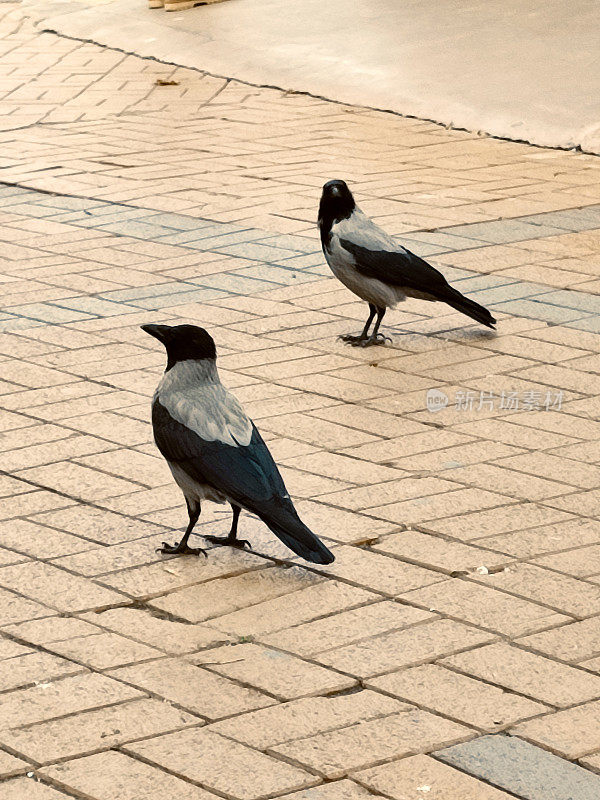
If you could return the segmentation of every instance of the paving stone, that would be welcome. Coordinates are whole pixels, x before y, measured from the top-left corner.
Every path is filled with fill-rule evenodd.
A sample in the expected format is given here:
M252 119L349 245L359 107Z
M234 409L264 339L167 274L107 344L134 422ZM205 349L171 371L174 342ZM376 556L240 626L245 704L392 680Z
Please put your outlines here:
M4 589L0 589L0 626L16 623L38 617L42 617L49 616L55 612L52 609L22 597Z
M26 777L21 778L16 778L5 782L2 786L3 796L3 800L22 800L26 797L32 800L65 800L68 796L67 794L46 784L38 782Z
M17 775L29 770L31 765L27 762L19 758L17 758L2 750L0 750L0 778L5 778Z
M152 605L167 612L194 623L221 616L232 612L315 584L321 580L319 577L297 571L273 568L249 572L237 576L221 578L175 592L153 601Z
M267 634L304 623L315 618L343 611L347 608L363 604L379 598L375 594L335 581L327 581L303 590L280 596L211 620L210 624L222 631L240 636L254 636Z
M50 763L62 759L115 748L125 742L151 737L188 727L202 725L202 720L198 717L180 710L161 700L143 698L82 712L36 724L32 726L17 727L1 732L0 738L8 746L39 763Z
M507 800L512 796L426 755L418 755L355 773L352 777L367 788L376 792L381 792L395 800L412 800L423 795L432 800Z
M191 625L153 615L150 611L144 609L128 608L116 608L98 613L92 611L83 617L102 628L116 632L133 640L174 655L195 651L228 641L230 637L220 631L201 625Z
M280 649L306 656L344 646L389 631L407 627L426 620L435 618L429 612L390 601L382 601L351 610L342 612L260 637L263 642Z
M577 759L600 748L598 722L600 711L600 702L596 701L523 723L514 727L513 733L548 749L571 760Z
M476 575L476 579L488 584L555 608L562 612L579 617L589 616L600 611L600 587L591 585L585 582L533 565L519 564L508 568L501 572L487 576Z
M556 522L566 522L572 520L575 525L575 519L567 512L534 503L516 503L511 505L509 514L507 507L493 508L466 514L461 514L443 519L436 522L427 522L427 529L432 531L441 533L465 541L480 539L532 528L543 524L545 528ZM562 527L557 525L552 528L551 536ZM481 542L487 547L487 543Z
M160 651L113 633L103 633L97 635L76 638L63 642L57 642L51 645L50 649L81 664L96 670L102 670L127 664L149 660L161 655Z
M319 780L305 771L234 742L208 730L192 729L129 745L124 749L134 755L167 768L178 775L201 783L203 787L236 800L253 800L294 791L317 784Z
M368 800L373 796L368 791L349 780L341 780L286 795L287 800Z
M340 729L364 720L384 717L408 709L407 705L395 699L367 690L322 697L304 698L281 704L212 724L209 729L255 748L263 750L280 743L308 737L330 730Z
M568 618L545 607L472 582L458 579L449 579L435 585L400 595L402 599L425 607L432 611L439 612L496 632L510 636L517 636L543 629Z
M450 620L437 620L432 622L418 625L402 630L388 633L319 654L314 660L344 672L364 678L375 676L405 667L416 665L439 658L448 653L455 652L492 640L495 636Z
M555 800L591 800L597 796L600 785L600 777L544 750L514 737L497 735L483 737L439 751L435 755L444 762L527 800L546 800L551 797Z
M3 728L9 728L43 721L67 714L123 701L143 696L139 691L102 675L85 673L58 681L38 684L32 687L13 691L3 699Z
M138 800L142 797L150 797L156 795L175 797L182 800L214 800L215 795L156 768L118 752L108 752L90 756L68 763L45 768L40 772L68 791L75 791L98 800L113 800L115 791L119 791L119 797L123 800Z
M258 690L241 686L227 678L197 667L185 661L174 658L164 658L159 660L121 668L110 672L111 677L129 683L179 706L193 713L209 719L215 719L246 711L271 705L273 700Z
M519 639L519 643L530 649L563 661L577 663L593 657L600 656L600 617L594 617L585 620L564 625Z
M566 550L571 547L581 546L599 541L600 537L600 525L595 521L578 518L571 518L557 524L549 524L538 527L528 528L522 531L483 538L479 543L483 546L520 558L528 558L542 554Z
M459 571L472 571L479 567L484 566L488 569L506 562L506 558L499 557L485 550L425 534L412 530L381 537L372 549L393 555L427 568L439 570L447 574Z
M328 574L341 578L361 587L390 595L395 595L410 588L414 588L436 583L444 578L439 573L409 564L375 553L370 550L346 546L337 550L335 563L325 569Z
M420 710L416 709L389 716L382 719L363 722L337 730L274 746L270 751L309 768L329 779L340 778L352 771L373 765L384 760L399 758L436 747L442 742L460 741L473 736L472 731L460 725Z
M228 645L208 651L188 658L199 666L205 666L212 671L251 686L275 696L281 700L290 700L305 696L325 694L352 689L357 684L354 680L333 671L300 659L292 655L251 643L244 643L234 646Z
M496 731L518 720L539 715L547 711L548 707L490 685L432 664L393 673L368 681L367 685L394 695L421 707L487 731Z
M600 697L600 677L587 672L520 649L507 643L498 643L489 645L443 659L440 663L459 670L462 672L553 705L563 707L591 700Z
M0 570L0 584L59 610L69 612L94 608L122 602L123 596L98 585L82 577L76 576L41 562L34 562L5 567Z
M47 683L57 678L76 674L83 671L82 667L74 663L45 652L32 652L26 654L8 658L0 663L0 691L5 691L37 683Z

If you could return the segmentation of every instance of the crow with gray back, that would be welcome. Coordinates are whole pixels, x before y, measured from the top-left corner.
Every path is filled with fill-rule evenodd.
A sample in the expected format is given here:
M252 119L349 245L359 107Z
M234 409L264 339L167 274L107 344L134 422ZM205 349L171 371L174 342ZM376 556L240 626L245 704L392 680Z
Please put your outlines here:
M346 183L341 180L332 180L324 185L320 203L318 223L324 255L334 275L349 289L369 304L369 315L361 335L344 334L339 338L355 346L368 346L383 343L386 338L378 331L386 310L409 297L445 303L483 325L493 329L496 321L486 308L461 294L448 283L442 273L408 250L378 226L358 208ZM376 323L370 335L368 331L376 315Z
M206 499L219 503L229 502L233 512L232 527L227 537L204 536L211 543L243 548L248 542L237 538L238 519L242 508L258 516L279 539L295 553L308 561L321 564L331 563L335 557L299 518L276 465L262 437L237 400L221 383L217 372L215 342L205 329L191 325L174 326L147 324L141 328L162 343L168 353L165 373L155 392L152 405L152 419L154 438L186 500L189 523L181 541L175 545L163 544L160 552L171 554L193 554L206 553L202 548L189 548L188 540L199 517L202 501Z

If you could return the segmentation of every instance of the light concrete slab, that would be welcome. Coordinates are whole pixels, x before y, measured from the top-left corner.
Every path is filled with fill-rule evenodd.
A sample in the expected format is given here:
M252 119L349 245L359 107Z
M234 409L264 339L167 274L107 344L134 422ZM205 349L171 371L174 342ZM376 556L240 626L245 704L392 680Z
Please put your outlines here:
M335 100L398 112L503 137L558 147L580 146L586 151L600 153L600 74L597 55L600 48L600 32L596 0L546 0L440 0L433 4L415 0L327 0L230 0L181 12L167 13L162 9L148 9L144 0L25 0L25 6L47 29L146 56L257 84L307 92Z

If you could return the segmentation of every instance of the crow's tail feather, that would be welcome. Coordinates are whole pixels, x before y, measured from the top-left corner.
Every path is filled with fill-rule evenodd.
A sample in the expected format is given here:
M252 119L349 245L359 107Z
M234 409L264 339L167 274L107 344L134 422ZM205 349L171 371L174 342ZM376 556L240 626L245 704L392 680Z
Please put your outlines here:
M468 316L478 322L490 328L495 329L496 321L488 309L463 295L459 291L448 285L448 290L439 298L455 309Z
M331 552L310 530L299 518L294 511L285 513L261 516L262 520L277 537L290 549L296 554L308 561L320 564L328 564L334 561L334 556Z

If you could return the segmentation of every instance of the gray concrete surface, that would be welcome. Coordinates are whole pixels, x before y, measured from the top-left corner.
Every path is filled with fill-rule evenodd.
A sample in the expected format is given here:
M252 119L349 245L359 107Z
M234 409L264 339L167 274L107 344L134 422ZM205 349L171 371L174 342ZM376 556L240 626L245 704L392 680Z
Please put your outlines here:
M433 4L415 0L325 0L234 0L175 13L148 9L144 0L25 0L25 6L44 28L143 55L254 83L313 93L331 99L398 112L498 136L551 146L570 147L578 145L588 152L600 153L600 26L597 0L439 0Z

